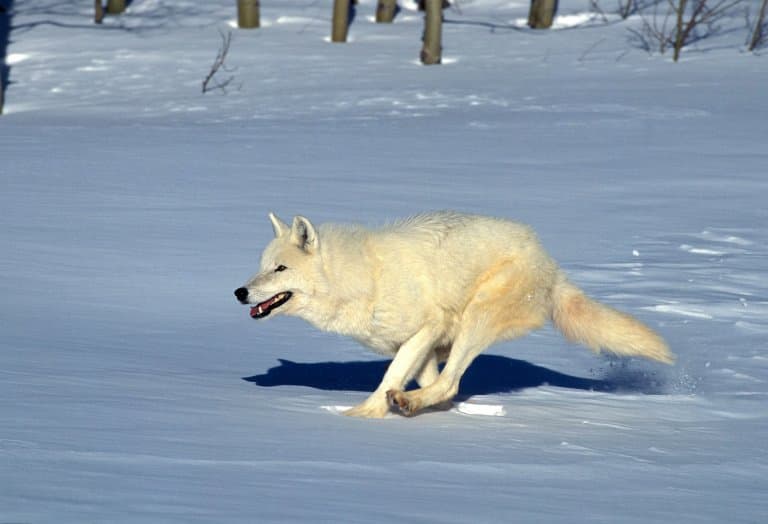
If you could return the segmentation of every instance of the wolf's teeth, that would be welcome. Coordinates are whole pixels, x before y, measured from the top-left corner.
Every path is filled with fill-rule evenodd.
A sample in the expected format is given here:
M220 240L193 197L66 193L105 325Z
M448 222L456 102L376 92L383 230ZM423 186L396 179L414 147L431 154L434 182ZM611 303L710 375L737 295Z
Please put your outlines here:
M260 316L263 312L262 307L260 306L258 306L257 308L257 312Z

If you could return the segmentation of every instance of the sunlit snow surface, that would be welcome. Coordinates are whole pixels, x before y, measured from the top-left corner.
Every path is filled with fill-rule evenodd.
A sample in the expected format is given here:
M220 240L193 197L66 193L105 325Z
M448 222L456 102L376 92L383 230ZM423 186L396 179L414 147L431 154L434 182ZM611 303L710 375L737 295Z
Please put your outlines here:
M423 21L410 2L391 26L372 25L373 0L360 2L347 45L327 43L331 4L300 1L262 2L262 30L235 31L224 77L235 76L226 91L199 92L235 12L235 2L134 1L125 15L94 26L89 2L31 0L14 2L5 111L0 125L0 522L176 522L493 523L498 522L759 523L768 512L768 409L768 218L766 57L743 52L744 24L741 11L723 34L685 49L681 63L631 47L627 30L641 21L601 23L579 2L561 2L561 30L533 32L508 21L526 18L526 2L465 1L445 13L443 66L421 67L417 60ZM338 415L340 407L358 404L377 384L387 364L349 339L323 334L294 319L251 320L231 292L257 269L260 250L273 234L266 212L373 225L425 210L448 208L502 216L530 223L573 281L602 301L635 315L662 333L679 359L674 367L597 357L549 329L492 348L469 368L454 409L368 422Z

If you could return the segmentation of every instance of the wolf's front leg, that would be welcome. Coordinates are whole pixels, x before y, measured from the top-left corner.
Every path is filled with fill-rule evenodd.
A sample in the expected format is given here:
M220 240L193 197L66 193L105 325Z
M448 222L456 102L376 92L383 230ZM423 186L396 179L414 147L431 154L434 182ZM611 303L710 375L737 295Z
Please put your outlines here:
M401 346L387 370L378 388L363 403L343 413L346 415L370 418L382 418L389 412L389 406L387 392L393 389L401 389L422 369L429 356L434 354L432 346L440 333L430 324L424 327Z

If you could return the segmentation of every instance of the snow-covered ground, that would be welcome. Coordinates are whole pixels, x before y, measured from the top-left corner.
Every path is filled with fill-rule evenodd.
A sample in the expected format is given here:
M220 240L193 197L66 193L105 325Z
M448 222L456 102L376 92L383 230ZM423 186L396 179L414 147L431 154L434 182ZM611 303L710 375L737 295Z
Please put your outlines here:
M729 20L731 30L684 51L681 63L632 47L627 29L640 19L605 24L588 16L588 1L563 0L558 30L534 32L520 28L528 6L518 1L464 0L445 15L443 66L417 65L422 18L407 3L393 26L371 24L374 0L360 3L347 45L327 43L331 3L290 0L262 3L262 30L235 31L227 62L235 78L227 93L200 94L200 85L235 14L234 1L134 0L125 16L92 25L90 3L55 0L15 1L7 63L11 69L0 136L0 522L409 522L624 522L759 523L768 515L768 217L767 57L744 52L743 16ZM373 389L387 364L352 341L318 332L299 321L281 318L255 323L230 295L256 268L260 250L272 235L266 213L303 214L314 220L374 223L441 207L497 215L529 222L575 282L599 299L639 317L663 334L679 358L675 367L607 360L568 343L551 329L493 348L475 362L462 386L461 401L503 408L504 416L468 415L457 410L374 421L345 418L322 406L355 405Z

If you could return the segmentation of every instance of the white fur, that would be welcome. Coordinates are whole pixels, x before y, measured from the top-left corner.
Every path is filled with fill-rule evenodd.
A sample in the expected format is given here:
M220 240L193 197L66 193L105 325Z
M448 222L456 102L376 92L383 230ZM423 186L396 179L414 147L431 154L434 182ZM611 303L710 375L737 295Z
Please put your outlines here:
M570 338L598 351L604 349L617 354L641 356L671 363L673 358L661 338L634 318L593 301L568 282L554 261L548 256L529 227L508 220L449 212L439 212L416 216L374 231L357 226L323 225L316 229L305 217L295 217L291 227L270 213L276 237L263 252L260 272L247 282L248 304L258 304L282 292L291 291L291 299L273 312L302 317L320 329L349 335L378 352L394 358L376 391L364 402L346 413L353 416L383 417L392 405L409 415L425 407L448 403L457 392L460 378L475 357L496 341L518 337L550 320ZM415 377L421 388L404 393L404 386ZM446 362L442 372L438 372L438 362ZM281 265L288 269L275 271Z

